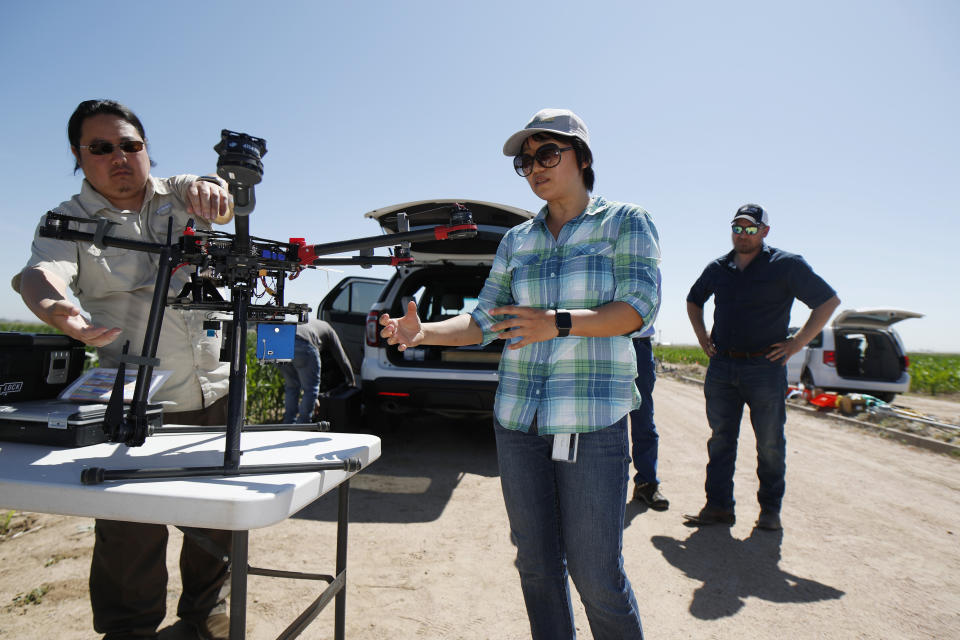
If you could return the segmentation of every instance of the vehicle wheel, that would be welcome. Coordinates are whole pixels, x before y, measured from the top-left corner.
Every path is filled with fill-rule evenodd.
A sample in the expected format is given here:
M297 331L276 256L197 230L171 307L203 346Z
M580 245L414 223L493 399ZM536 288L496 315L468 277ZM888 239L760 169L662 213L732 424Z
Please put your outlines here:
M891 403L894 399L896 397L896 393L890 392L878 392L869 394L887 403Z

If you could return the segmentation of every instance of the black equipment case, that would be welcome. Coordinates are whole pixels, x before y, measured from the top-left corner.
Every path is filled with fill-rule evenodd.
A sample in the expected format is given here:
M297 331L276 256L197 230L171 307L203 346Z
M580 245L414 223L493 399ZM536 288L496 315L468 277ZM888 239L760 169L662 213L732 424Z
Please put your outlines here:
M80 376L83 370L85 351L83 343L63 334L0 332L0 440L68 447L86 446L103 442L107 440L102 427L106 404L81 404L56 400L57 396ZM150 423L161 424L160 412L158 408L148 412Z
M329 421L331 430L343 432L354 432L360 427L358 423L360 418L360 392L359 388L343 385L326 392L321 392L318 396L316 418L322 421Z
M103 422L107 405L102 403L79 403L56 400L36 400L0 405L0 440L65 447L82 447L108 441L103 429ZM162 410L160 405L148 405L146 412L147 422L153 429L162 426Z
M61 334L22 333L16 332L0 332L0 404L54 398L69 384L79 377L83 369L85 350L82 342Z

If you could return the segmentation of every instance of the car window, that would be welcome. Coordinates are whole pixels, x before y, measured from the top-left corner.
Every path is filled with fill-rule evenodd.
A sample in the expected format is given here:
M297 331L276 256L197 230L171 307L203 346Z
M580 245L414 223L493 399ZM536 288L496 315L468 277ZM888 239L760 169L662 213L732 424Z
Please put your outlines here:
M392 306L395 313L405 308L408 301L416 300L419 317L424 321L440 321L473 311L478 303L478 297L488 274L489 269L485 267L431 267L416 271L403 282L396 293L397 301Z
M410 295L404 295L400 297L400 304L395 313L405 313L409 301L415 302L418 308L418 316L422 319L426 318L422 304L423 297L425 292L425 287L421 286Z
M441 288L428 289L425 293L424 311L427 321L439 321L451 318L473 310L476 306L478 301L477 297L457 289Z
M441 314L439 315L454 316L464 313L468 313L476 307L478 300L476 297L469 298L453 293L445 293L433 299L430 311L432 315Z
M810 348L822 348L823 344L823 334L824 333L820 332L806 345Z
M471 313L476 308L479 301L477 297L464 298L464 304L458 313Z
M377 299L380 292L383 287L383 283L363 282L353 282L348 285L335 299L330 306L331 310L341 312L366 313Z

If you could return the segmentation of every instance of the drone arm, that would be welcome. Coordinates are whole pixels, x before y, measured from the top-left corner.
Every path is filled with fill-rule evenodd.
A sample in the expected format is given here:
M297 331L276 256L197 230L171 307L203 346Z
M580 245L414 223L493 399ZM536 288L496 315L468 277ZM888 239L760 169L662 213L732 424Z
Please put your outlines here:
M456 239L472 237L477 233L477 225L470 224L440 225L427 229L363 238L352 240L312 245L303 244L299 246L299 258L302 265L323 264L316 262L319 256L395 245L406 242ZM365 264L378 264L375 262L367 262L372 258L360 258Z

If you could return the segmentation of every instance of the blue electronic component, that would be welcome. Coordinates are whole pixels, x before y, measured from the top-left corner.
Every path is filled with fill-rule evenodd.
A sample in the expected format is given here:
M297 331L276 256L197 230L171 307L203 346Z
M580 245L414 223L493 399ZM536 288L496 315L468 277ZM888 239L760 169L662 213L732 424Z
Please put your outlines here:
M294 353L294 344L296 332L296 324L270 324L262 323L257 325L257 338L256 357L263 361L288 361L293 359Z

